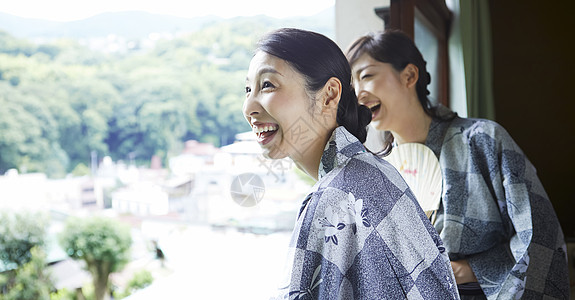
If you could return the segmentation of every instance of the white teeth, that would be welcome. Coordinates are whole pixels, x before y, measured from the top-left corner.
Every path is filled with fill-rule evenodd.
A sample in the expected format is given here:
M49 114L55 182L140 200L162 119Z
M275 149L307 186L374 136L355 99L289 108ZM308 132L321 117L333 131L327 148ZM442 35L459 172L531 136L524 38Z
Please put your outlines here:
M279 128L276 126L265 126L259 127L255 125L252 128L254 133L259 133L271 131L276 130Z
M370 109L372 109L377 106L381 104L379 103L373 103L369 104L365 103L360 103L360 105L363 105L369 108Z

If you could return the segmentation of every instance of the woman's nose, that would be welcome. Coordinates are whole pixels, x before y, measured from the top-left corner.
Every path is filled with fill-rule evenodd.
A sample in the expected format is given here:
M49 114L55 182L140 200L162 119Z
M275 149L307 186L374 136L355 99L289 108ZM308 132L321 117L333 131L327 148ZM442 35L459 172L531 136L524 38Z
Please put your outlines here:
M360 104L364 103L366 98L367 98L368 94L366 91L361 90L357 90L355 91L357 96L358 101Z
M261 107L257 101L252 95L248 95L245 100L244 102L243 109L244 116L248 121L249 123L249 118L258 115Z
M359 96L363 90L364 89L363 84L359 83L361 82L354 81L353 86L353 88L357 96L359 97Z

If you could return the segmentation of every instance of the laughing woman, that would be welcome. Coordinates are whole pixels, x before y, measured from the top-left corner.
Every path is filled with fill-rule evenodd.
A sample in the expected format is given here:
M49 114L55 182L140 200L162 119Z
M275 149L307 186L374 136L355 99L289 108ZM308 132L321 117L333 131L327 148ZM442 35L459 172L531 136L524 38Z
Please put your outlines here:
M372 108L372 125L383 134L379 137L384 152L390 152L394 144L419 143L427 145L438 158L443 174L444 189L435 225L449 254L462 299L569 299L569 286L565 244L561 227L534 167L506 131L497 123L482 119L461 118L445 107L431 107L427 87L431 79L421 54L411 39L399 31L387 31L367 35L355 40L348 52L348 58L352 67L354 84L360 103Z
M356 96L351 87L351 71L344 55L334 42L320 34L296 29L282 29L270 33L262 39L250 64L246 84L246 98L243 109L244 115L256 134L265 156L272 159L291 158L299 168L318 181L301 205L290 245L287 275L276 296L280 299L458 299L454 278L446 252L438 235L419 206L413 194L396 170L389 164L367 151L362 144L366 137L366 125L370 122L371 114L366 107L358 105Z

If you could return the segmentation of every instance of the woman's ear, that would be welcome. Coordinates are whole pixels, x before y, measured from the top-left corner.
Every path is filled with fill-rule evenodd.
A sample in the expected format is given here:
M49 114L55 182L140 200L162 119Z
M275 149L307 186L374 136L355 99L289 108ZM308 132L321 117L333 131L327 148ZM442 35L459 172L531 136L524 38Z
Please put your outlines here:
M401 75L403 82L406 86L406 87L410 88L416 85L417 82L419 77L419 71L417 67L413 64L410 63L405 67L401 73Z
M342 86L340 80L335 77L331 77L324 86L323 91L322 106L325 108L333 108L337 109L341 96L342 90Z

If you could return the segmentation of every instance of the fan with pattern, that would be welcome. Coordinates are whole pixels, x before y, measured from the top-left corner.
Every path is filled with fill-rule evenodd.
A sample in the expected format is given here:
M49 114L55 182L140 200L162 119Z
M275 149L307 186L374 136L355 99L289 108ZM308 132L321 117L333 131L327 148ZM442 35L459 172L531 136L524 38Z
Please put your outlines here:
M400 173L408 185L415 195L420 205L430 220L434 223L437 210L439 209L442 189L442 172L437 158L431 149L424 145L419 143L406 143L395 146L389 155L385 157Z

